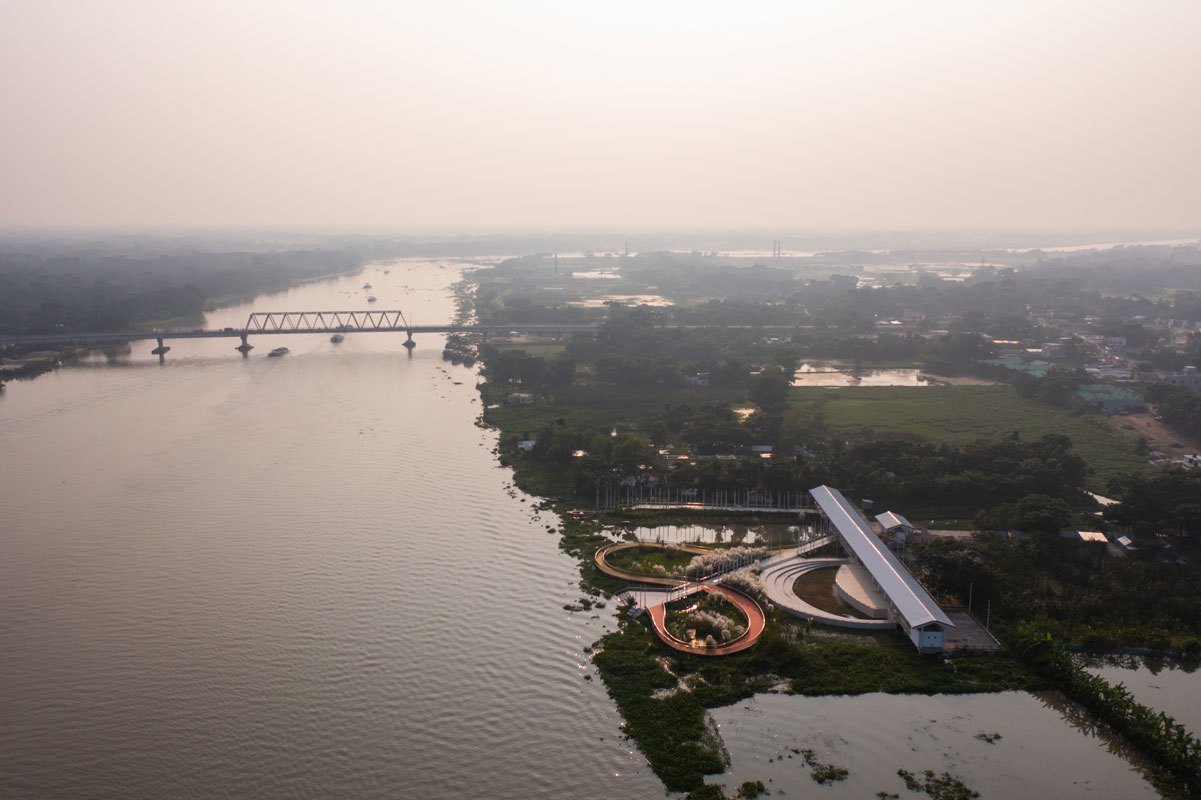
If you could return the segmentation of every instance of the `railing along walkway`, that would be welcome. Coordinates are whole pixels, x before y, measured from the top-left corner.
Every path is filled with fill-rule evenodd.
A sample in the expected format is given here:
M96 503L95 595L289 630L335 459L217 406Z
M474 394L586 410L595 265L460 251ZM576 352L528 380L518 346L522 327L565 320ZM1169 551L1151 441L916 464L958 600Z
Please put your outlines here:
M610 564L607 557L614 553L637 547L665 548L669 547L689 553L702 554L709 552L711 548L695 545L634 541L618 543L599 549L593 558L599 570L610 576L652 585L668 587L665 592L645 592L639 607L648 611L654 629L662 641L675 650L698 655L717 656L739 652L753 646L762 635L766 624L766 617L762 609L754 599L732 588L720 585L719 581L729 573L709 576L701 581L693 581L665 575L656 575L625 570ZM672 635L666 626L666 604L701 591L722 595L739 609L747 620L747 629L735 640L715 648L697 647ZM621 594L637 601L636 590L628 590ZM656 601L652 606L647 603L652 595Z

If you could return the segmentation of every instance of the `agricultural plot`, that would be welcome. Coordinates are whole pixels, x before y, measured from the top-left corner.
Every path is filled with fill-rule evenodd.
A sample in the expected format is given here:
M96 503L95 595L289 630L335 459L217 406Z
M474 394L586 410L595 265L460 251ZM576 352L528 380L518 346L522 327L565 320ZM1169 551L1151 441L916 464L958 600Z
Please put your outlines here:
M1066 434L1092 471L1086 488L1104 492L1111 477L1148 469L1145 459L1135 453L1135 441L1110 427L1105 420L1091 415L1075 416L1064 409L1020 397L1009 385L961 386L819 389L793 389L790 404L815 418L812 427L828 436L851 438L882 436L902 436L929 443L962 446L979 440L996 441L1017 435L1024 440L1035 440L1047 434Z

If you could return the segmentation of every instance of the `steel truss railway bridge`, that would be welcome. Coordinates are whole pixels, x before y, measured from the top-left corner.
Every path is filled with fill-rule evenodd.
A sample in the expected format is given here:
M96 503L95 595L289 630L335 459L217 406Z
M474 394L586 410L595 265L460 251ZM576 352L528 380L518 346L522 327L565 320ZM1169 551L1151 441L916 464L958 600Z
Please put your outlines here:
M58 344L93 345L125 343L137 340L157 340L158 346L154 352L161 355L169 349L165 344L167 339L236 338L242 340L237 349L246 354L252 347L247 340L252 335L361 333L406 333L404 346L411 348L415 345L413 334L430 333L448 333L490 335L511 333L557 335L581 333L595 333L597 326L592 324L424 325L412 325L400 310L368 310L364 311L320 311L252 312L243 328L226 327L218 330L197 329L185 331L152 331L109 333L91 333L69 332L50 334L0 336L0 346L13 345Z

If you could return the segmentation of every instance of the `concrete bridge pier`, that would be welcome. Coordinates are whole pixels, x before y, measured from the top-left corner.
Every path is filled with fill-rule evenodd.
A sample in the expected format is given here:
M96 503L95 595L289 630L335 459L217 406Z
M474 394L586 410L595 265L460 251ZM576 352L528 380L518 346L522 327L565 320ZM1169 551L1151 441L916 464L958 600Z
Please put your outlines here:
M171 348L165 345L163 337L158 337L157 340L158 346L151 351L152 354L159 355L160 363L164 363L165 359L165 355Z
M412 330L406 330L407 339L402 345L407 348L411 352L416 345L412 337Z
M248 353L254 347L248 343L248 335L245 333L240 334L241 344L235 348L237 350L242 353L244 358L248 357Z

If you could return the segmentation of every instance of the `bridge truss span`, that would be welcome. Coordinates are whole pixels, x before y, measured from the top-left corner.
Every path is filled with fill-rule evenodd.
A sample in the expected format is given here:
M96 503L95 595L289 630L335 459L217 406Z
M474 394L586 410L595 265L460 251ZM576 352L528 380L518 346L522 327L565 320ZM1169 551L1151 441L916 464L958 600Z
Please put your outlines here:
M311 332L317 333L363 331L396 331L407 332L414 329L401 310L359 311L278 312L256 312L250 314L244 329L246 333Z

